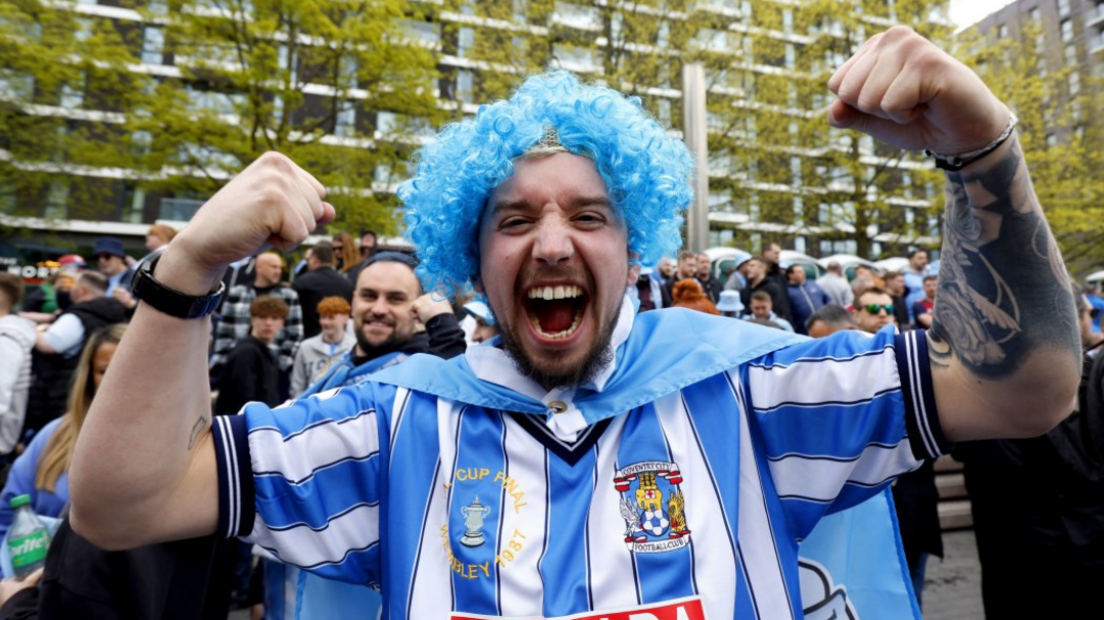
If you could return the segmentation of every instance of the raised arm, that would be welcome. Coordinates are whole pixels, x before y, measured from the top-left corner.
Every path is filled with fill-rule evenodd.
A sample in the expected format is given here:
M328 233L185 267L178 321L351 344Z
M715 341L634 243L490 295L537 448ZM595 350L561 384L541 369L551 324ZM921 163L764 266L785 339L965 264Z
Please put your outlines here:
M211 412L207 360L209 319L179 319L162 313L144 303L140 305L102 383L79 436L70 470L71 521L75 530L99 546L110 549L128 548L165 540L213 534L217 520L217 471L211 427ZM187 295L205 295L216 288L227 265L270 245L287 250L301 241L319 224L333 219L333 208L324 202L325 191L319 182L281 154L270 153L260 157L206 203L162 255L153 276L165 286Z
M1074 303L1063 262L1032 187L1021 149L1014 133L995 150L956 172L947 172L947 203L939 285L928 340L936 402L945 435L952 441L994 437L1035 436L1047 431L1072 411L1080 373L1080 348ZM828 113L832 125L859 129L896 147L962 155L986 148L1009 127L1011 113L972 71L908 29L896 28L870 39L831 79L828 85L839 97Z

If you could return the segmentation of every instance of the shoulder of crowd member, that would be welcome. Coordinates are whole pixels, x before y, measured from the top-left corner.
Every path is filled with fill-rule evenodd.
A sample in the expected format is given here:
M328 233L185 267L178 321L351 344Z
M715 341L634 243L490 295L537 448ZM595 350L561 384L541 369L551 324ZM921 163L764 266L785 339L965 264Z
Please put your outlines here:
M427 353L446 359L450 359L466 352L467 345L465 335L455 314L448 311L431 318L425 325L429 341Z

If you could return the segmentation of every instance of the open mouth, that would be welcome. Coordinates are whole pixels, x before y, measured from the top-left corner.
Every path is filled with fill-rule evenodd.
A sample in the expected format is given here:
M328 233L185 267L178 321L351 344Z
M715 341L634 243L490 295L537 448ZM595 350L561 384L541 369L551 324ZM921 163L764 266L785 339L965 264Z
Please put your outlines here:
M587 299L585 291L580 287L572 285L558 285L554 286L540 286L529 289L526 295L525 306L531 324L540 336L554 340L567 338L573 335L578 328L585 313Z

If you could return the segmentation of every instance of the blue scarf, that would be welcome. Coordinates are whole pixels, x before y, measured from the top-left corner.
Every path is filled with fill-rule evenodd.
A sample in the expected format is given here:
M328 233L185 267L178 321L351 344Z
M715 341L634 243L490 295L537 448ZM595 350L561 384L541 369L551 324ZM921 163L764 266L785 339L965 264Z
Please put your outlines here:
M616 369L601 391L579 389L572 401L590 424L621 414L748 361L806 339L806 337L731 319L680 308L673 308L639 314L626 341L616 351ZM373 381L411 389L454 401L521 413L553 415L542 402L503 386L483 381L476 377L463 355L447 361L425 354L414 356L405 363L385 369L372 377Z
M399 364L408 358L408 354L397 352L389 353L370 360L359 366L353 366L353 355L354 349L341 356L338 361L331 365L324 375L316 381L301 394L295 398L304 398L331 389L361 384L369 380L372 374L385 368Z

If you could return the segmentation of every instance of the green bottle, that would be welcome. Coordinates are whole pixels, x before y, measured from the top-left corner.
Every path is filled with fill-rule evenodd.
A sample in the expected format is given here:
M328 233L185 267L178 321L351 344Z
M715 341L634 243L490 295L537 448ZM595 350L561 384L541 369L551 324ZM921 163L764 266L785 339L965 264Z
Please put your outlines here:
M13 521L8 533L8 544L15 577L20 579L44 566L50 540L50 535L46 527L38 517L30 504L30 496L25 494L11 498L10 504L14 511Z

